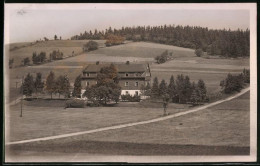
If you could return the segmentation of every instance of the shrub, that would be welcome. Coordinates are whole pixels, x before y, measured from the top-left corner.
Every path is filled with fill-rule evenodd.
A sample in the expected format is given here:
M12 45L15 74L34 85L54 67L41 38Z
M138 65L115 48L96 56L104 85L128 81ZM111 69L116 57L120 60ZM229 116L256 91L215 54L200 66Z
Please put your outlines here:
M59 51L54 50L51 54L50 52L50 60L59 60L63 59L63 52L61 52L58 50Z
M250 83L250 70L246 69L243 70L243 76L245 84L246 83Z
M72 100L67 100L65 104L65 108L84 108L86 105L86 101L84 100L74 99L70 99Z
M122 101L135 102L140 102L141 98L139 95L136 95L132 96L128 94L126 95L121 95L121 97Z
M159 64L164 63L168 60L169 60L169 57L167 49L166 51L165 51L160 55L155 57L156 62Z
M87 103L87 106L94 107L98 107L102 105L97 101L93 100L95 101L91 101L90 103Z
M123 44L123 43L125 39L124 37L117 35L110 34L105 38L107 39L105 43L105 44L107 47L115 45Z
M98 48L98 43L94 41L90 40L92 41L90 41L83 46L84 50L84 51L88 51L97 50Z
M235 91L239 91L238 92L242 89L243 89L244 83L244 79L242 74L236 75L228 74L227 78L226 79L221 81L220 84L220 85L223 89L225 94L226 93L231 93Z
M197 49L196 48L195 53L198 57L201 57L203 54L203 50L201 49Z

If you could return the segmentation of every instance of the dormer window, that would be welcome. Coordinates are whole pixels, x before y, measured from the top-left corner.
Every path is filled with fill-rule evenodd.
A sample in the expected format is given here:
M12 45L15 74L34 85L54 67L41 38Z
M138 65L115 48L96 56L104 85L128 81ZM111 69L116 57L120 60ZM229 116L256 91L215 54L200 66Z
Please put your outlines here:
M129 82L125 82L125 86L129 86Z

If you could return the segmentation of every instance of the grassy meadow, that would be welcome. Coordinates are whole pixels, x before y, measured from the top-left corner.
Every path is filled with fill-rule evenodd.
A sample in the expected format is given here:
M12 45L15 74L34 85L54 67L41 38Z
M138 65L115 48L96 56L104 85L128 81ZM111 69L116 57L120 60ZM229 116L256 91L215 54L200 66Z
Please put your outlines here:
M215 57L198 57L194 54L194 50L186 48L146 42L129 42L125 44L109 47L104 47L104 40L98 41L100 48L97 50L86 53L76 56L40 65L9 69L10 85L11 91L15 91L16 82L21 85L21 77L29 73L36 75L37 71L43 73L43 78L46 78L50 71L54 71L57 76L63 74L68 75L70 82L74 82L75 78L81 73L83 68L88 64L98 61L105 63L108 62L124 62L129 61L132 63L150 63L152 75L152 79L157 76L160 82L163 78L168 82L172 74L176 78L178 74L188 75L192 81L197 82L200 78L205 81L209 95L216 93L220 90L219 82L226 77L227 73L238 73L242 72L243 68L249 68L249 58L241 59L226 59ZM23 48L10 52L10 57L18 58L18 57L22 58L27 56L31 56L33 51L44 51L48 53L56 48L64 52L66 56L70 54L73 50L79 53L82 51L82 45L88 41L82 40L75 41L67 40L58 41L51 41L38 43L35 45ZM154 58L166 50L173 53L173 60L167 62L163 64L158 64L154 63ZM10 94L10 98L15 98L15 93Z
M121 103L115 107L97 107L75 108L70 108L64 109L64 105L65 105L63 101L43 101L45 102L34 100L36 101L23 101L23 118L19 117L20 113L20 104L12 105L8 110L7 117L6 119L10 125L10 141L15 141L34 138L43 137L88 130L104 127L111 126L128 123L142 121L160 117L163 113L162 103L154 104L157 105L153 108L149 107L141 107L139 103ZM179 112L184 111L190 108L189 105L169 103L168 112L172 114Z
M21 47L17 49L12 51L9 51L9 59L15 58L14 59L14 66L20 66L21 62L24 58L29 57L31 61L33 52L40 53L41 51L46 52L47 59L49 59L49 55L52 51L56 50L57 51L58 50L62 52L64 57L68 57L71 56L73 51L74 51L74 55L82 53L82 47L86 42L87 44L88 40L72 40L74 41L68 40L59 40L53 41L55 40L52 40L48 41L44 41L36 43L33 43L33 45L31 45L27 43L18 43L10 44L8 49L11 49L15 47ZM104 47L105 40L100 40L98 41L97 41L100 47Z
M163 121L154 123L131 127L124 129L113 130L97 133L88 134L80 138L82 140L89 140L115 142L143 143L158 144L193 145L201 145L222 146L229 145L227 146L250 147L250 112L249 91L247 93L237 98L212 107L193 113Z
M88 155L93 154L126 155L248 155L250 143L250 130L249 92L239 97L215 106L196 112L163 121L119 129L100 132L52 140L7 146L7 151L20 156L29 152L33 155L41 155L42 152L47 153L61 153L70 154L79 153ZM11 128L11 140L29 139L44 136L56 135L101 127L138 121L158 117L163 112L157 108L146 108L129 107L128 109L106 108L102 108L70 109L66 110L50 108L49 109L33 108L26 107L23 119L19 117L19 110L12 109L10 112L12 118L10 122ZM174 113L178 111L173 104L168 112Z
M96 153L101 154L103 149L106 154L113 154L114 150L118 154L152 154L158 154L165 152L163 148L168 147L169 154L188 154L185 150L180 150L186 147L191 154L215 154L217 149L224 145L224 150L217 151L219 155L230 151L229 146L242 148L246 147L246 153L248 153L249 141L249 112L249 92L240 97L213 107L190 114L159 122L103 132L60 139L11 146L20 150L36 151L44 149L47 151L53 152L61 150L61 152L74 150L86 153ZM56 76L67 74L72 83L86 65L97 61L104 62L121 62L130 61L130 63L149 63L151 68L152 79L157 76L160 82L163 78L168 82L172 74L176 78L178 74L188 75L192 81L204 80L206 85L209 96L220 91L219 82L226 77L227 73L238 73L242 72L243 68L249 68L249 58L241 59L225 59L217 57L197 57L192 49L183 48L159 44L143 42L131 42L121 45L109 47L104 47L104 41L98 41L100 48L97 50L85 53L72 57L35 66L22 67L10 69L6 71L9 77L10 91L7 95L12 100L19 96L17 85L21 86L21 77L29 73L33 74L35 79L36 72L41 72L44 80L50 71L54 71ZM115 107L98 107L76 108L64 109L64 101L54 102L46 102L40 101L25 101L24 104L23 118L19 117L20 113L20 104L10 106L5 118L9 127L9 141L16 141L76 132L134 122L142 121L161 117L163 113L162 103L125 103L121 102ZM82 45L88 41L69 41L51 41L38 43L34 45L20 48L9 52L6 56L16 59L32 56L33 51L44 51L48 54L53 50L58 49L68 56L74 51L75 54L82 52ZM166 50L173 53L173 59L163 64L158 64L154 63L154 58ZM190 105L186 105L170 103L167 111L171 114L191 109ZM152 152L148 149L152 146L159 151ZM126 147L133 147L132 151L128 152ZM233 149L232 155L236 153L237 149ZM172 149L181 149L176 151L172 152ZM101 145L105 147L95 148ZM66 149L67 145L72 148ZM190 146L199 146L194 148ZM141 144L144 149L140 148ZM170 150L168 145L171 145ZM210 152L207 151L208 147Z

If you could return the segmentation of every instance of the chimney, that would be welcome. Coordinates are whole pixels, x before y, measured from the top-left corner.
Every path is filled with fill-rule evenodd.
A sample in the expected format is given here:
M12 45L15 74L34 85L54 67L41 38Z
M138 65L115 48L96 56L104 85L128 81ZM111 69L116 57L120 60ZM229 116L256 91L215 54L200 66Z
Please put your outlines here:
M96 61L96 65L99 65L99 61Z

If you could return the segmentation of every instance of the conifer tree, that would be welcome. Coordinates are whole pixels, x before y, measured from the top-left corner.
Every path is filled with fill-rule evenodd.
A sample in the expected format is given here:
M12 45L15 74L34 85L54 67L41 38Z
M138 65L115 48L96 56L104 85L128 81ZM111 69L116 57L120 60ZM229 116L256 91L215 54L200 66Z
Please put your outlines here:
M36 76L36 78L34 84L36 94L37 96L38 92L42 91L44 86L44 82L42 80L42 74L41 73L37 73Z
M176 87L173 75L172 75L170 79L170 82L168 86L168 93L170 97L170 98L172 101L173 102L174 102L174 98L175 98L177 92L176 91Z
M164 79L163 79L160 84L159 87L159 95L160 97L167 94L167 85Z
M184 77L182 74L177 76L176 84L176 88L177 96L179 101L177 102L181 103L182 102L184 97L183 98L184 94L183 96L184 82Z
M32 96L32 95L34 88L33 76L29 73L28 73L24 80L23 84L21 85L23 86L22 89L22 94L25 95L27 96L25 97L31 96Z
M53 72L51 71L47 77L46 82L46 88L47 92L51 94L51 98L52 100L52 95L55 91L56 89L55 80L55 76Z
M81 82L81 75L80 75L78 76L77 76L74 82L74 88L72 94L74 97L79 97L77 98L81 97L81 91L82 87Z
M151 90L151 95L153 98L157 98L159 95L159 86L158 79L156 76L153 81L152 89Z
M201 101L205 101L206 97L206 93L207 93L206 87L204 81L201 79L200 78L197 84L197 87L199 92Z

